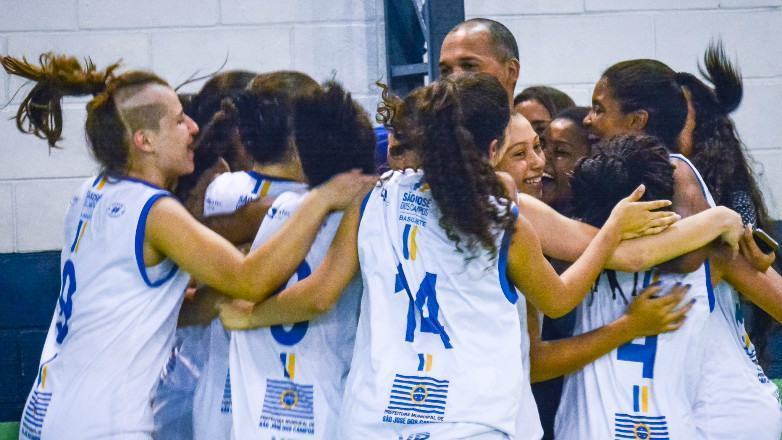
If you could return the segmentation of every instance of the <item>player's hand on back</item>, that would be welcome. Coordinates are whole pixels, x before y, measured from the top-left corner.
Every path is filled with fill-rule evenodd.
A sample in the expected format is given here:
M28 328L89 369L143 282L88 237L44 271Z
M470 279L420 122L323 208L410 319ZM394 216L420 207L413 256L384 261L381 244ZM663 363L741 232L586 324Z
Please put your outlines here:
M694 304L694 300L685 304L681 304L690 288L690 285L675 284L667 294L660 296L664 289L664 285L655 283L643 290L628 307L625 315L630 323L631 333L635 337L651 336L666 332L674 331L683 325L687 313Z
M377 176L362 174L360 170L352 170L352 171L341 173L333 177L315 189L332 210L344 210L353 202L355 198L365 195L366 193L377 180Z
M251 302L242 300L235 300L228 299L217 303L216 307L219 313L220 320L225 328L231 330L242 330L252 328L251 323L251 319L255 304Z
M639 201L645 190L644 185L640 185L627 197L621 200L613 209L610 216L606 222L607 226L614 227L620 233L623 240L635 238L646 235L652 235L661 232L680 219L679 215L671 211L657 211L672 205L670 200Z

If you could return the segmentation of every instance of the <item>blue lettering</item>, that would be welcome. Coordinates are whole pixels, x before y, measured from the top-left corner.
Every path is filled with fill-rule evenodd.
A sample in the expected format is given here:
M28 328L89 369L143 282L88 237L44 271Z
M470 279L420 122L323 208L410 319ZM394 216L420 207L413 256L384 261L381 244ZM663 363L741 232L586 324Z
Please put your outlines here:
M409 342L413 342L416 323L415 309L417 308L421 316L420 332L438 334L446 349L452 348L449 337L445 329L439 321L438 317L439 313L439 304L436 297L436 287L437 275L427 272L416 293L414 303L411 298L408 308L405 340ZM412 299L412 292L408 284L400 263L397 267L397 273L395 279L395 293L405 290ZM424 315L424 307L427 311Z
M71 260L67 260L63 266L61 286L61 292L58 301L59 310L56 326L56 342L61 345L68 333L68 321L72 315L73 296L77 288L75 274L75 266Z
M642 377L647 378L653 378L654 372L654 366L656 354L657 336L646 336L644 344L636 344L632 342L627 343L621 346L617 350L617 359L630 362L637 362L642 364Z

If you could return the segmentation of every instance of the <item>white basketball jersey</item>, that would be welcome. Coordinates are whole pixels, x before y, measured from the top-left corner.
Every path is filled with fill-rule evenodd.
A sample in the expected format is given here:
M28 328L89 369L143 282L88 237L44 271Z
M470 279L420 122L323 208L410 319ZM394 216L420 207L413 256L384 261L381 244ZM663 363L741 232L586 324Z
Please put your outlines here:
M782 411L780 407L778 389L765 375L757 360L757 354L746 332L739 296L731 286L723 282L714 287L714 311L709 318L705 331L705 354L698 391L698 397L694 409L699 439L718 440L778 440L782 434ZM693 169L710 206L716 205L703 179L691 163L681 155L673 154L673 158L683 161Z
M609 324L623 315L634 296L657 277L667 287L676 282L692 285L684 301L695 299L696 303L688 313L684 325L676 331L637 339L612 351L565 378L561 402L557 412L555 428L556 439L695 439L696 428L692 408L695 401L704 348L704 329L709 318L709 305L712 294L708 262L696 271L688 274L673 274L653 275L651 271L643 273L630 273L607 271L601 275L592 291L578 307L574 334L583 334Z
M288 325L278 325L250 330L231 332L230 352L231 394L234 401L232 439L337 439L336 426L341 399L353 349L361 290L361 282L357 276L349 285L332 311L311 320ZM327 252L341 220L343 213L332 213L324 222L304 261L300 265L288 285L307 277L320 265ZM253 244L253 248L260 246L280 230L292 214L298 209L304 195L290 192L279 196L270 209Z
M756 351L745 329L741 302L737 293L731 286L723 282L715 287L716 302L717 308L706 329L706 361L702 369L702 375L695 412L698 425L698 439L707 440L779 440L782 435L782 412L780 408L778 388L766 376L758 363Z
M20 439L149 439L153 428L151 408L152 393L173 341L176 322L188 276L167 259L153 267L144 267L143 248L147 216L155 201L172 194L147 183L131 179L109 179L101 176L85 182L72 200L66 216L64 245L61 256L61 291L44 347L36 380L25 407L20 427Z
M365 202L358 237L359 255L364 287L354 354L341 410L339 439L360 439L491 438L516 438L516 425L521 400L532 392L522 364L521 322L515 302L521 300L506 275L507 255L511 235L498 234L496 260L484 252L472 256L458 250L439 224L440 214L422 171L389 172L381 180L382 184L372 191ZM540 428L536 411L530 422Z
M197 383L195 391L193 413L193 427L194 439L213 440L227 439L230 437L232 418L232 405L228 357L229 349L229 333L217 318L212 321L204 335L209 340L200 346L208 346L208 351L201 354L205 359L203 363L203 370ZM306 190L306 183L268 176L254 171L225 173L216 177L207 188L204 207L204 217L231 213L250 202L263 197L275 197L284 192L291 191L301 192Z

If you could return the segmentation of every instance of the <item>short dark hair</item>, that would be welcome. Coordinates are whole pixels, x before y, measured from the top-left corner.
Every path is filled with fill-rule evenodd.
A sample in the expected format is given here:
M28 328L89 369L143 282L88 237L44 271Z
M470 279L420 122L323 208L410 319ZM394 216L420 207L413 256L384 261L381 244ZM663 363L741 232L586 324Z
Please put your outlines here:
M458 24L448 32L449 34L465 27L477 26L481 25L486 26L489 32L490 40L491 45L495 51L495 55L497 55L501 61L506 61L519 58L519 52L517 43L514 36L508 28L500 22L486 18L473 18Z
M671 200L673 196L673 174L674 168L670 161L668 151L656 137L641 135L619 135L602 141L595 145L595 154L583 160L576 166L571 183L573 198L574 214L585 222L598 227L602 226L608 218L614 206L641 184L645 184L646 190L642 199L647 200L666 199Z
M358 168L365 173L374 172L375 135L368 115L341 85L333 81L324 84L323 89L310 95L301 97L295 102L294 113L294 136L303 171L311 186L319 185L338 173Z
M558 112L552 115L552 121L555 119L564 119L568 120L572 122L578 127L586 132L588 130L584 124L584 120L590 111L590 107L572 106Z
M564 109L575 106L575 103L571 97L565 93L555 88L547 86L532 86L523 90L515 97L513 102L514 106L522 102L530 100L535 100L545 107L549 114L552 118Z
M296 71L276 71L258 75L252 80L243 93L235 98L233 103L238 111L237 120L241 141L254 160L260 163L278 163L286 160L292 152L291 143L293 132L292 121L294 104L297 100L315 93L320 89L319 84L307 74Z

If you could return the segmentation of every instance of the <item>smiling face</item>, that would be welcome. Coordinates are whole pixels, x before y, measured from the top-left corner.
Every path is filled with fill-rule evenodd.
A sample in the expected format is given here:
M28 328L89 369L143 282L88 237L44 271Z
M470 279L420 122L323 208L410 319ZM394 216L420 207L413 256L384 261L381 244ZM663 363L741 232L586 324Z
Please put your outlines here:
M543 181L543 201L560 212L566 211L570 204L571 196L570 178L577 163L581 158L589 154L590 150L586 133L570 119L559 118L552 121L541 136L543 147L547 159Z
M506 131L505 144L500 152L501 156L494 167L499 171L505 171L511 175L519 191L540 199L542 195L542 177L546 159L541 147L539 138L528 121L519 114L514 114Z

